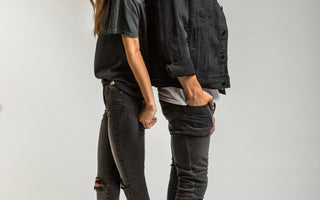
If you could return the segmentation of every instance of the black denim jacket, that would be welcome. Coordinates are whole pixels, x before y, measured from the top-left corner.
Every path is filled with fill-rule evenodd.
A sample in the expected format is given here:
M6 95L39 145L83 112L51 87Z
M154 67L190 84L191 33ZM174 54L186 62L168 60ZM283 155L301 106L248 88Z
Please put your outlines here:
M148 22L148 38L150 62L149 71L151 78L152 84L157 87L169 86L182 87L176 77L185 76L196 75L202 87L218 89L220 93L226 94L224 88L230 87L230 83L227 64L227 52L228 30L226 19L222 8L216 0L146 0L146 10Z

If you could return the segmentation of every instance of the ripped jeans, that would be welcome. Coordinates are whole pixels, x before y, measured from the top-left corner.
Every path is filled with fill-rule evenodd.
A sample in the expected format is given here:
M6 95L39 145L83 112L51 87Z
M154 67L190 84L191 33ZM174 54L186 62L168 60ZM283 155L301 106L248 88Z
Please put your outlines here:
M169 200L203 200L207 187L208 179L207 175L208 171L208 157L210 141L210 132L213 126L212 117L215 111L216 102L213 111L209 106L209 104L202 106L187 106L177 105L162 101L160 101L162 111L169 124L169 129L171 136L171 146L172 158L170 178L168 189L167 198Z
M145 130L141 122L139 122L138 115L143 106L142 102L119 89L114 85L110 85L103 82L103 96L106 109L101 122L98 145L98 165L96 181L94 189L96 190L97 200L119 200L120 188L124 190L125 195L128 200L149 200L144 171L145 151Z

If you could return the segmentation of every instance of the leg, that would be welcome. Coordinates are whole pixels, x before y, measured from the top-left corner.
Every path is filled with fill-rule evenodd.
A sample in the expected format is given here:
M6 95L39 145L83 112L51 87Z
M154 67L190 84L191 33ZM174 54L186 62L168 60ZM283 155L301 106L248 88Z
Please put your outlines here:
M98 167L96 181L94 188L96 191L97 196L97 200L108 200L106 199L118 200L120 191L120 176L116 167L111 150L108 134L108 109L106 105L106 109L101 122L100 129L98 145Z
M109 90L109 99L110 111L108 123L109 127L109 137L113 156L120 175L122 184L121 188L123 189L128 200L138 199L139 200L149 200L149 197L146 184L144 172L145 149L144 138L145 134L143 125L139 122L138 115L139 112L142 107L142 103L113 86Z
M176 200L199 200L203 199L207 187L208 177L207 179L208 163L208 155L210 139L210 135L201 137L193 136L176 135L172 135L171 140L173 155L177 173L178 181L178 185L177 189Z
M169 122L169 128L171 135L171 145L173 161L172 165L169 185L168 190L168 200L179 200L183 199L186 200L203 199L206 189L207 183L208 156L210 137L210 132L213 126L212 119L213 112L208 105L196 107L184 106L175 105L160 101L163 113Z
M178 181L177 172L175 164L173 157L172 159L171 167L170 178L168 187L167 198L169 200L175 200L176 198L177 189L178 185Z

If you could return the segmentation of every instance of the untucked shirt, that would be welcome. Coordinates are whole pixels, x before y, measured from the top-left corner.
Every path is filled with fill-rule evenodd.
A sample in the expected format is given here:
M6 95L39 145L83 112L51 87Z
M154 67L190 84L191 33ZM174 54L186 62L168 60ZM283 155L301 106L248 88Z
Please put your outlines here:
M159 86L158 91L159 100L178 105L182 105L184 106L188 105L186 103L187 96L186 93L183 89L175 87L160 87ZM203 90L209 93L213 98L214 102L218 102L222 101L221 96L219 93L218 89L215 89L203 88Z
M115 81L117 87L132 96L142 98L142 94L129 65L126 56L121 35L122 34L128 37L139 38L140 44L140 48L142 55L145 60L146 64L148 63L146 59L148 58L147 52L146 33L147 29L146 24L145 6L143 0L108 0L107 6L101 22L96 46L94 66L94 72L96 77L100 79L104 79L108 81Z

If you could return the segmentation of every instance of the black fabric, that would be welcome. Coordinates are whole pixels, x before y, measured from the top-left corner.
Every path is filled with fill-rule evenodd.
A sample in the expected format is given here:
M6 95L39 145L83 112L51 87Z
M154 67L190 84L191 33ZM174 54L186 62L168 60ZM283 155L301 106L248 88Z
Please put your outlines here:
M142 98L141 92L127 61L124 47L122 41L121 34L134 38L139 38L140 44L140 49L146 63L148 63L147 58L148 58L147 51L146 19L144 1L140 0L109 0L100 26L96 47L94 66L94 72L96 77L100 79L104 79L109 81L114 80L119 88L130 95L138 98Z
M201 106L185 106L173 104L162 101L160 103L163 114L168 121L168 126L171 136L171 146L172 160L170 178L168 187L167 200L202 200L206 191L208 180L207 173L208 175L208 157L210 142L210 133L213 127L212 117L215 111L215 107L213 111L208 104Z
M210 135L210 132L213 126L212 117L216 109L211 109L208 104L201 106L191 106L187 105L187 106L172 104L164 101L160 101L161 108L163 114L169 122L168 127L171 135L185 135L198 137L202 136L206 136Z
M125 93L114 85L107 85L103 84L103 96L105 107L105 111L102 118L99 134L98 147L98 163L97 175L102 181L102 186L96 190L97 200L105 200L110 199L115 200L119 200L120 190L120 186L124 192L127 200L150 200L149 196L144 173L145 165L145 129L143 125L139 120L138 115L141 111L143 107L143 102Z
M219 93L226 94L225 89L230 87L230 83L227 62L227 54L228 28L224 12L217 0L146 0L146 11L148 19L148 35L150 54L150 75L153 86L160 87L173 86L183 88L176 77L188 76L196 74L197 78L202 86L206 88L219 89Z

